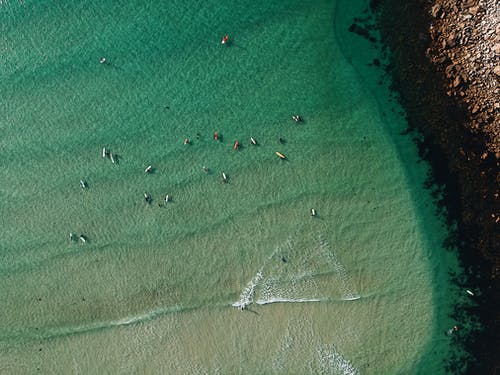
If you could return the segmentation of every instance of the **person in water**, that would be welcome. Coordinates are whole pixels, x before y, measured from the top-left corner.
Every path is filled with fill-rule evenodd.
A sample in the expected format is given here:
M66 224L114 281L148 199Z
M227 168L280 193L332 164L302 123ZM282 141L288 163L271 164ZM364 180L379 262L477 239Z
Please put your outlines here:
M451 335L459 330L458 326L456 325L454 326L452 326L454 327L446 332L448 333L446 334Z

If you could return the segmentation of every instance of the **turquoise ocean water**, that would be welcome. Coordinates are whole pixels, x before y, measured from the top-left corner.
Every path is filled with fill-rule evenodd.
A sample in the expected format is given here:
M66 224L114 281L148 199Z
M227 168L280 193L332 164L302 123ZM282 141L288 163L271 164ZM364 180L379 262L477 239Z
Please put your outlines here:
M381 71L367 65L380 52L347 28L367 6L365 1L236 1L228 4L212 1L0 1L0 85L1 89L0 144L0 374L58 373L269 374L383 374L442 373L442 362L449 352L449 338L442 333L454 324L446 318L452 303L447 272L455 261L440 248L446 235L428 191L422 188L427 171L409 137L398 135L407 127L399 108L391 102L386 85L377 85ZM299 113L305 121L296 124L290 117ZM230 45L221 45L221 37L229 34ZM101 156L103 146L114 158ZM275 154L276 150L288 158L282 161ZM236 139L242 147L232 150ZM143 172L151 164L152 174Z

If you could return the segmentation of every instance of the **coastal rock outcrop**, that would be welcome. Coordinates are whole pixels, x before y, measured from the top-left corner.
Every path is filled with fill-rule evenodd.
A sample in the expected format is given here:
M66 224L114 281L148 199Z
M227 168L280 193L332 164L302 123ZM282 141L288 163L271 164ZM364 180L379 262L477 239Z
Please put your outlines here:
M434 19L428 28L433 41L427 51L428 56L438 69L443 70L448 81L446 93L450 96L456 97L462 106L467 109L469 120L467 126L475 133L481 134L485 143L487 153L493 153L496 159L500 159L500 2L493 0L469 0L461 2L440 0L431 9L431 13Z
M466 173L473 182L471 187L464 198L472 199L477 208L464 213L463 219L466 223L474 221L480 225L479 247L484 257L491 262L491 277L496 279L500 277L500 140L500 3L495 0L468 0L464 1L436 0L430 11L433 18L429 26L430 44L426 51L427 56L442 74L444 88L447 95L454 98L457 105L464 109L466 116L463 122L464 130L475 141L473 147L462 147L458 149L460 157L456 163L462 173ZM447 143L444 138L440 143ZM451 151L451 158L456 157Z
M400 101L406 111L410 128L418 133L415 137L420 146L421 155L432 163L434 182L446 187L440 192L442 206L447 214L450 231L455 233L450 240L457 249L466 274L457 281L458 288L473 285L481 292L474 301L457 307L454 315L457 320L475 315L482 329L473 329L469 337L461 337L460 345L467 352L466 356L449 364L449 372L477 374L500 373L500 350L498 344L500 333L500 315L496 302L500 300L500 2L496 0L415 0L408 1L388 0L371 0L371 6L378 16L383 43L391 50L387 71L392 75L393 89L399 93Z

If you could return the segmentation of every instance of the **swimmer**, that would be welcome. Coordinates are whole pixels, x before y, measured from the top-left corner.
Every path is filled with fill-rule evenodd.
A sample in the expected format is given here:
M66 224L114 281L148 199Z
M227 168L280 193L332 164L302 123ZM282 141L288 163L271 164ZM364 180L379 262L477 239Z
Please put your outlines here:
M453 328L447 331L448 336L449 335L451 335L456 332L457 332L459 328L458 327L456 324L454 327L453 325Z
M208 170L206 166L202 166L202 172L207 173L208 173Z

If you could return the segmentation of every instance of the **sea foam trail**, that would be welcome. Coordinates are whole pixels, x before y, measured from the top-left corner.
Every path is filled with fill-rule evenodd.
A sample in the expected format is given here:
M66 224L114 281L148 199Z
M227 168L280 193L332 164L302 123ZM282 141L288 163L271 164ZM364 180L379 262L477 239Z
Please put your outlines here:
M20 335L8 335L0 337L0 341L4 341L17 340L21 338L24 340L29 339L47 339L70 336L85 333L92 332L140 323L154 320L164 315L185 312L198 309L204 306L197 306L185 307L177 305L176 306L162 307L137 315L125 317L121 319L108 321L99 321L83 325L67 326L48 328L44 330L40 330L33 334L27 333Z
M313 246L309 249L296 248L290 238L283 244L276 247L265 263L240 294L240 299L231 305L235 307L244 308L253 303L262 305L274 303L297 303L331 301L353 301L361 298L355 289L346 269L340 262L328 243L320 236L318 245ZM319 289L318 280L325 277L331 271L331 282L340 292L340 298L334 298L327 292L333 288ZM325 271L324 267L330 269Z
M311 320L306 318L300 319L291 319L285 332L277 346L272 365L276 373L298 372L313 374L325 375L329 374L342 375L359 375L359 371L337 348L333 343L325 343L322 339L321 335L318 335L317 329ZM307 364L296 360L299 358L308 358Z
M262 273L263 272L259 271L243 290L240 296L240 299L232 304L232 306L241 308L242 309L249 305L253 302L254 295L255 293L255 289L258 284L258 283L262 278Z
M255 303L261 305L269 304L274 303L297 303L316 302L320 302L323 300L321 299L292 299L276 298L274 299L260 300L256 300Z
M343 295L342 299L347 300L356 300L360 298L359 294L357 292L353 286L352 281L345 268L339 261L334 251L330 247L327 241L320 236L319 239L319 247L321 251L329 261L332 266L334 270L338 275L340 280L341 286L341 291Z
M321 346L317 351L318 358L320 366L320 374L332 374L330 373L345 375L359 375L359 371L353 366L351 362L344 358L336 349L333 345L329 347L325 346Z

